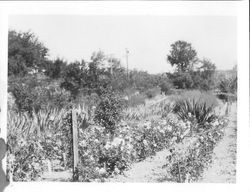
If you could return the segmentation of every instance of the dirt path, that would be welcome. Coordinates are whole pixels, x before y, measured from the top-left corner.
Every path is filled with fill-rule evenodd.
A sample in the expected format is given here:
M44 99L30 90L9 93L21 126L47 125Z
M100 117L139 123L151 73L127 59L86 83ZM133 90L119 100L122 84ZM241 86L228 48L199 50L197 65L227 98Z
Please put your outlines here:
M236 181L236 154L237 122L237 110L236 103L234 103L231 107L231 111L229 115L229 120L230 120L229 124L225 129L225 135L224 137L218 145L214 148L213 162L209 168L205 171L203 177L200 181L200 182L211 183L235 183Z
M199 182L210 182L222 183L228 182L232 183L235 182L236 174L236 134L237 120L236 122L237 111L236 104L231 105L231 110L228 117L230 121L228 125L225 129L225 135L224 137L215 148L213 158L213 162L209 168L205 170L204 174L202 178ZM150 157L141 162L132 165L131 169L125 172L124 175L119 175L113 178L106 180L108 182L170 182L166 179L167 177L167 171L162 167L166 162L166 156L170 153L167 149L157 153L154 157ZM224 106L222 110L226 110Z
M155 155L156 156L150 157L141 162L137 163L134 164L129 170L124 173L124 175L119 175L113 178L108 179L107 182L158 182L161 180L165 179L166 175L167 172L161 167L165 164L166 164L166 157L169 153L169 151L168 150L164 150L159 152Z

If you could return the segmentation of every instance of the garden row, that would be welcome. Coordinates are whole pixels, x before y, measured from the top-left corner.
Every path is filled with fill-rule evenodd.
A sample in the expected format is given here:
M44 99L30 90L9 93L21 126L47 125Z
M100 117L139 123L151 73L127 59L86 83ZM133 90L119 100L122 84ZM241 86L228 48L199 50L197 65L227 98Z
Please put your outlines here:
M174 181L184 182L190 174L191 179L195 180L209 161L214 146L222 135L220 128L225 126L225 119L217 117L213 110L218 104L215 97L207 93L201 93L197 91L184 93L179 99L175 97L174 104L171 104L164 99L146 108L150 111L147 116L158 114L160 118L153 120L145 120L143 114L138 114L141 120L136 122L124 121L126 114L122 116L120 122L115 116L118 111L103 111L95 112L94 119L99 116L99 121L91 121L91 114L88 114L86 108L78 108L77 117L79 137L79 154L78 177L79 181L103 181L107 178L123 172L128 169L132 163L140 161L150 156L163 149L175 146L186 142L188 138L192 139L197 138L194 145L189 144L190 148L182 148L181 153L174 147L171 153L171 161L166 162ZM66 110L54 110L46 112L41 112L35 115L31 118L29 115L19 114L9 111L8 126L8 171L15 181L22 181L37 180L47 169L48 161L53 162L57 161L60 170L72 169L73 158L72 151L72 120L71 112ZM110 100L106 100L104 109L109 110L108 104L114 106ZM107 120L103 114L109 115ZM107 123L102 123L105 119Z

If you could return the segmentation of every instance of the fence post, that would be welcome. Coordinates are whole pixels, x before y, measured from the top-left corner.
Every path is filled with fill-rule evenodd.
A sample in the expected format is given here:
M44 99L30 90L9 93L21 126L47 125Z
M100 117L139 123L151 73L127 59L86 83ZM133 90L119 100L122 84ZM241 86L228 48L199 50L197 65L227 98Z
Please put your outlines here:
M72 128L73 144L73 181L77 181L78 179L78 168L77 168L79 156L78 158L78 137L77 120L76 112L73 108L72 110Z

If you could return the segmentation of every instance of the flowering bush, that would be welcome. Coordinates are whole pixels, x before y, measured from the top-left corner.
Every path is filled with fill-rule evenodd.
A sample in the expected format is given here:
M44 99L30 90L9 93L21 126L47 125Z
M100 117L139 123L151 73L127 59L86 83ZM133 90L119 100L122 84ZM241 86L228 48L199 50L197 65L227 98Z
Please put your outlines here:
M8 136L8 141L12 141L7 144L8 150L8 164L7 168L9 177L12 177L13 181L30 181L35 180L41 176L41 174L44 170L44 151L37 138L33 137L30 138L25 140L23 139L18 138L17 136L11 135L12 136Z
M204 168L208 166L211 162L213 150L217 143L223 136L223 132L222 128L228 123L223 119L219 119L221 120L217 120L217 123L207 124L207 126L213 126L213 130L205 131L204 133L196 135L196 137L191 137L183 139L181 143L174 146L170 149L170 154L168 158L168 163L166 164L167 170L169 173L169 177L175 182L190 182L197 181L203 173Z
M103 179L114 175L123 173L124 170L128 169L133 162L140 161L147 157L155 154L156 152L168 147L174 142L178 140L183 132L187 129L187 124L176 120L167 119L156 122L147 121L139 124L130 126L126 123L122 121L116 126L114 134L106 133L105 128L104 127L92 125L84 129L79 129L79 152L80 160L78 170L79 168L79 181L103 181Z

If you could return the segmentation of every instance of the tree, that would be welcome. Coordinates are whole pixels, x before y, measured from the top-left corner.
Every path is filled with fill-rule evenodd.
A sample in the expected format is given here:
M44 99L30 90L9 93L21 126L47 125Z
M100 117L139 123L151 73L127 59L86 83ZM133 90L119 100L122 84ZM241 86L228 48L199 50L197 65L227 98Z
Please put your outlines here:
M176 72L172 74L168 73L168 76L169 78L172 82L175 87L179 89L192 89L194 85L193 84L193 80L191 74L188 72Z
M101 94L101 93L100 89L104 87L104 88L109 86L111 82L111 75L110 70L109 70L107 65L108 65L107 57L105 56L104 52L100 51L96 52L94 52L91 57L91 63L90 61L88 65L87 80L87 84L91 92L95 92L99 94Z
M61 77L62 74L66 67L67 63L61 59L59 58L58 58L54 61L47 61L46 69L45 74L51 78L53 79L57 79L57 78Z
M201 71L202 75L203 78L207 79L211 79L213 76L215 72L216 68L215 64L210 61L210 60L205 58L205 59L202 60L201 63L202 64L200 68L199 67L199 71Z
M171 45L171 49L172 48L169 55L167 55L167 59L170 64L177 67L177 71L180 72L185 72L189 71L193 69L193 65L197 62L197 54L195 50L193 48L190 43L188 43L185 41L176 41L175 43Z
M9 30L8 43L8 75L17 75L22 76L26 75L29 71L36 70L40 71L43 69L47 59L46 57L48 54L48 50L38 39L33 33L29 32L19 32L19 33L13 30Z
M198 88L204 90L211 90L214 86L215 82L214 80L214 76L216 68L215 64L213 63L208 59L203 59L201 62L201 67L199 67L197 71L193 72L195 71L191 72L191 73L193 80L194 84L194 88Z
M63 79L63 81L60 86L65 89L71 92L71 96L72 94L73 98L76 98L80 91L80 89L86 86L86 80L87 74L85 64L83 60L82 63L78 62L75 62L70 64L66 66L64 71L62 75Z

